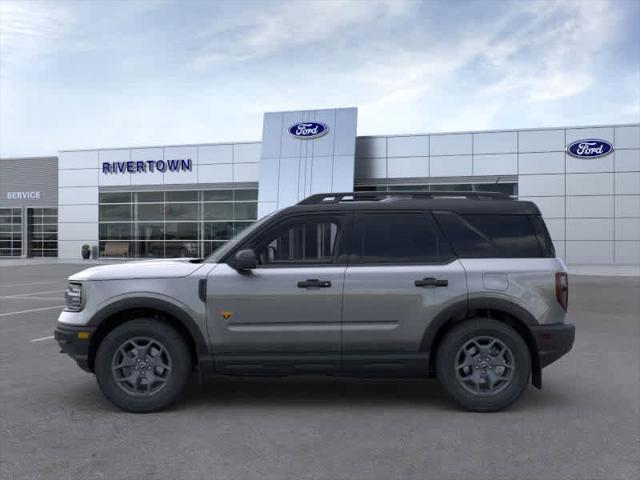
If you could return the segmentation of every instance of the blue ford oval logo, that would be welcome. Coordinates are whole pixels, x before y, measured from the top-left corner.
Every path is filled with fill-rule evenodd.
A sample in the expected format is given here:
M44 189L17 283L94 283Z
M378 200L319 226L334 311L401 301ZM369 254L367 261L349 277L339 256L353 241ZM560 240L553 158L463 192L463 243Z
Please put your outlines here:
M567 147L567 153L575 157L582 158L596 158L604 156L612 152L614 148L612 144L604 140L596 139L586 139L582 140L579 140L572 143Z
M288 130L291 135L298 138L305 139L312 139L317 138L327 133L329 129L327 125L319 122L302 122L291 125Z

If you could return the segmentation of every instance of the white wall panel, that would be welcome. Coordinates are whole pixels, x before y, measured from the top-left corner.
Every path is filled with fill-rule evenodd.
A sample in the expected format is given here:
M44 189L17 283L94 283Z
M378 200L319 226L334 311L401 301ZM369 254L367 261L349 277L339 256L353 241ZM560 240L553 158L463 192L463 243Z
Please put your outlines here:
M576 219L566 218L566 240L613 240L613 219Z
M519 174L525 174L559 173L565 173L565 156L564 152L544 152L540 153L519 153Z
M58 209L58 223L81 222L98 222L99 209L97 204L92 204L90 205L61 205Z
M98 204L98 186L93 187L67 187L59 188L59 205L67 205L90 204Z
M577 158L570 155L566 155L566 163L567 173L576 173L599 172L614 172L614 154L610 154L603 157L593 159Z
M204 183L212 183L233 182L233 164L207 164L198 166L198 172L199 182Z
M259 197L262 202L277 202L278 192L278 181L274 182L272 178L275 175L277 179L279 172L280 159L277 157L267 157L261 159L261 165L259 171Z
M566 262L570 264L613 264L613 242L609 241L566 241Z
M474 155L473 158L473 175L508 175L517 174L517 164L518 160L516 154Z
M321 156L314 156L310 164L311 168L311 175L310 194L329 192L331 191L333 178L332 175L333 157L329 156L319 157Z
M519 195L524 196L563 196L565 193L565 182L564 175L554 175L519 175L518 180L518 187Z
M615 213L616 217L640 217L640 195L615 195Z
M583 174L566 174L567 191L567 195L609 195L613 194L613 174L609 173L587 173Z
M393 158L389 158L387 162L388 168L388 177L391 178L416 177L429 177L429 157L395 157Z
M352 156L333 156L333 172L332 187L331 191L336 192L347 192L353 190L353 183L352 179L354 175L354 166Z
M97 185L98 181L98 169L74 169L72 170L59 170L58 181L59 187L84 186L89 185Z
M291 157L299 157L304 154L302 150L305 146L305 144L309 140L301 140L289 134L288 130L291 125L301 122L310 120L304 117L303 112L284 112L281 135L280 158ZM268 120L265 117L265 122ZM263 132L264 137L265 132Z
M429 155L429 136L425 135L418 135L414 136L410 136L388 137L387 141L388 157L424 157Z
M430 155L434 156L447 155L455 155L472 154L472 144L473 134L446 134L444 135L430 135Z
M261 158L280 158L281 139L283 130L287 130L283 122L283 112L269 112L264 114L263 131L263 138L261 146Z
M608 196L567 196L566 216L574 218L608 218L613 217L614 211L614 197L610 195Z
M87 150L83 151L59 152L58 163L58 169L93 168L100 168L100 164L98 154L98 150Z
M257 182L259 179L259 163L242 163L240 164L233 164L233 182Z
M144 173L130 174L132 175L127 174L123 176L130 177L131 185L160 185L164 183L164 173L155 170L152 172L148 171ZM137 148L131 149L131 160L137 162L137 161L164 160L164 149L161 147L151 147L149 148ZM197 169L197 167L194 163L191 168ZM101 177L106 177L109 175L101 175ZM106 185L108 183L102 183L102 185Z
M260 143L244 143L242 144L233 144L233 157L234 163L260 163L261 147Z
M360 158L355 160L355 178L360 179L387 178L387 162L386 158Z
M98 223L97 222L75 223L63 223L59 224L58 238L61 240L77 240L92 239L97 240L98 236Z
M277 203L275 202L259 202L258 205L258 218L261 218L277 210Z
M631 149L629 150L618 150L614 152L615 160L615 171L619 172L622 171L640 171L640 149Z
M622 173L615 173L615 194L631 194L635 195L640 194L640 172L626 172Z
M519 152L552 152L550 151L562 152L566 149L565 140L565 134L564 130L529 130L518 132L519 138Z
M633 148L640 149L640 126L625 126L621 127L615 127L615 149L624 149Z
M336 109L335 111L334 145L333 156L345 157L342 159L353 158L356 141L355 133L357 130L357 111L353 111L348 109ZM349 163L353 164L350 159Z
M233 163L233 145L229 144L222 144L218 145L205 145L197 147L198 148L197 157L199 165L200 164L229 163Z
M615 240L640 240L640 218L615 218Z
M313 142L305 141L305 142L308 147L307 151L307 155L312 155L315 157L327 157L333 155L334 147L334 136L341 131L335 127L329 129L333 131L329 134L324 135L312 141ZM335 110L319 110L311 113L310 120L320 122L326 125L335 125Z
M473 154L504 153L515 153L518 151L517 146L518 143L517 132L513 131L513 132L478 133L473 135Z
M191 171L185 170L170 171L168 167L164 174L164 184L193 184L198 182L198 174L196 166L198 163L198 150L196 146L173 146L164 148L164 159L166 163L172 160L186 160L190 159L192 163ZM146 173L137 173L130 176L148 175Z
M550 235L553 241L557 241L565 240L565 218L545 218L544 220Z
M387 141L386 137L356 137L356 158L381 158L387 156Z
M566 143L568 145L575 141L585 139L600 139L608 141L613 144L614 140L613 136L615 130L611 127L597 127L595 128L587 128L567 129L566 134Z
M472 175L472 155L456 155L454 156L434 156L430 157L430 176L467 176Z
M305 162L300 162L298 158L292 157L280 158L279 184L278 205L291 205L296 204L300 196L304 197L304 188L305 184L304 179L305 173Z
M529 197L519 196L519 200L532 201L537 205L542 214L545 219L552 218L563 218L565 215L565 196L545 197Z
M640 265L640 241L615 241L615 264L634 265ZM640 268L637 273L640 275Z

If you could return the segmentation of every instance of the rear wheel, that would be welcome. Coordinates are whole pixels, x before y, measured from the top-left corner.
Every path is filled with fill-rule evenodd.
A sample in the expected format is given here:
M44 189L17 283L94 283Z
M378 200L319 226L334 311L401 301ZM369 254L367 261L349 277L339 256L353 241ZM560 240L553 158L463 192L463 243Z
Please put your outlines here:
M111 331L102 341L97 351L95 363L95 371L98 383L105 396L118 407L126 411L141 413L156 411L166 408L177 399L188 383L191 371L191 357L186 343L180 334L171 326L153 319L137 319L125 323Z
M517 400L527 387L531 371L531 357L528 347L520 335L512 327L492 319L472 319L459 324L446 334L438 349L436 360L436 367L438 379L452 398L458 403L469 410L486 412L500 410L507 407Z

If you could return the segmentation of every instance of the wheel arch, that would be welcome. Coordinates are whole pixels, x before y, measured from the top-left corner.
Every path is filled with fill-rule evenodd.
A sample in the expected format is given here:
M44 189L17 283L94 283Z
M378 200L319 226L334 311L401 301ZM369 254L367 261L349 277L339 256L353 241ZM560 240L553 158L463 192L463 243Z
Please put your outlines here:
M421 350L429 352L429 374L433 375L435 371L435 354L441 341L449 330L458 323L464 320L480 316L497 320L509 325L521 335L530 351L532 363L532 383L536 388L541 388L541 365L538 345L534 335L529 327L540 323L524 308L507 300L491 298L485 299L472 299L456 303L446 308L431 321L425 332L421 345Z
M88 355L88 365L90 370L94 372L95 356L99 345L106 335L120 325L135 318L150 317L167 323L175 328L184 338L192 355L193 365L200 370L209 366L209 349L203 333L192 316L183 309L168 301L156 298L135 297L119 300L103 308L91 318L88 325L95 328L90 340Z

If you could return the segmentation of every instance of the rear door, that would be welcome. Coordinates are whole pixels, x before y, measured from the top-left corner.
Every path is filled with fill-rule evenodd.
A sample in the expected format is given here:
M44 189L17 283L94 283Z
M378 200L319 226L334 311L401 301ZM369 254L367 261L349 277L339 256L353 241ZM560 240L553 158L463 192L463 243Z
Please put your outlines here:
M401 211L375 212L355 213L354 220L352 253L345 277L343 315L343 361L346 369L386 369L405 368L411 365L426 368L425 353L420 351L421 342L427 327L432 319L445 308L457 302L466 302L467 291L464 267L455 257L451 248L430 213L422 211Z

